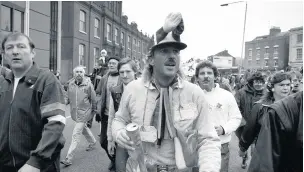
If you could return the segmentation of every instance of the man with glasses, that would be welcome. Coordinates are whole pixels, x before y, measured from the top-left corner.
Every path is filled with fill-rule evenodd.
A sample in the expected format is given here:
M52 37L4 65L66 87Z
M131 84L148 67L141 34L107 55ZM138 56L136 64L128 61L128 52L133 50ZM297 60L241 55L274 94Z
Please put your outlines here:
M236 130L236 134L238 138L240 138L247 120L251 117L251 112L254 102L256 102L260 99L263 94L263 92L265 85L265 79L261 72L254 72L251 77L248 78L248 83L241 89L236 92L235 96L238 106L243 117L240 127ZM247 158L247 154L243 157L242 168L246 169L247 163L246 165Z

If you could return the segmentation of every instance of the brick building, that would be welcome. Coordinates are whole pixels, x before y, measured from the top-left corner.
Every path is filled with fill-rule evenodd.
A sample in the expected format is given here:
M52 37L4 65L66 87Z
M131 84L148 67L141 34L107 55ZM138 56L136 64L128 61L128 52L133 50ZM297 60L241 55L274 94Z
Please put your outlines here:
M58 51L60 44L60 29L59 29L61 22L60 23L61 9L61 2L40 1L0 1L0 44L5 36L10 33L16 31L24 33L31 37L35 44L36 48L36 53L35 60L39 66L43 68L47 68L56 71L57 69L57 64L60 59L60 51Z
M80 65L86 66L86 72L91 73L96 63L96 58L98 58L102 49L104 49L108 52L108 56L116 55L122 58L124 57L128 57L132 58L138 62L140 67L143 67L143 63L142 59L146 56L149 46L153 42L153 38L150 37L138 30L136 22L128 23L128 18L126 15L122 15L122 1L64 1L62 4L62 61L62 66L64 66L61 71L62 81L66 81L72 77L72 70L75 66Z
M296 27L298 28L293 28L289 30L290 34L289 39L289 60L288 64L292 67L297 68L303 66L303 52L302 54L303 46L303 27Z
M243 65L245 69L260 69L273 70L277 69L278 70L286 68L288 64L289 48L289 32L281 32L281 29L278 27L272 27L268 35L260 36L257 37L253 40L245 43L245 56L244 60Z

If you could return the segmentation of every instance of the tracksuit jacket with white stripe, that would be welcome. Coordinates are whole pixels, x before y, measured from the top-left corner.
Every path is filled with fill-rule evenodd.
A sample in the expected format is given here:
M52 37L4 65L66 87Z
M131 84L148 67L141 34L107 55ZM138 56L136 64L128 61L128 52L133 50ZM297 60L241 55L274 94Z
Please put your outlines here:
M23 78L21 78L17 87L14 98L13 97L13 93L14 79L12 71L6 77L0 76L0 166L4 166L13 168L17 171L26 163L42 170L42 171L52 165L54 165L54 161L60 156L60 152L64 145L65 140L62 134L65 124L65 114L64 95L62 87L60 83L52 73L46 70L40 69L34 62L33 65Z

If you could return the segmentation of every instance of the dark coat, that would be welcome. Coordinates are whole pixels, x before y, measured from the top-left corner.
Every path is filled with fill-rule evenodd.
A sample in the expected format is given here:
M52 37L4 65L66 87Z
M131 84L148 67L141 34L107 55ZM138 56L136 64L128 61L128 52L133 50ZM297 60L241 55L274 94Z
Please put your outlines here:
M123 88L123 84L119 84L121 85L118 85L114 87L111 88L110 91L111 89L111 94L113 101L115 112L117 112L119 107L120 102L122 95L122 94L124 90Z
M260 100L261 96L263 95L263 91L257 91L250 85L248 84L236 92L235 97L239 108L243 118L240 126L245 126L247 119L248 121L251 115L251 111L254 103Z
M97 106L101 106L97 108L101 108L100 109L98 113L100 115L104 115L106 103L107 93L106 95L107 87L107 83L109 75L109 73L106 74L106 75L102 77L98 85L96 90L96 94L101 96L100 101L102 103L98 103ZM120 78L119 77L117 85L120 85L122 82Z
M264 102L258 101L258 102L253 104L255 105L253 106L250 118L246 121L246 125L245 125L242 133L242 137L239 140L239 146L242 151L246 151L253 142L257 139L261 126L261 125L260 121L264 113L268 106L272 104L274 102L268 101L262 101Z
M287 97L273 104L268 108L267 113L263 115L261 128L256 145L248 171L249 172L303 172L303 91L300 92L295 94Z

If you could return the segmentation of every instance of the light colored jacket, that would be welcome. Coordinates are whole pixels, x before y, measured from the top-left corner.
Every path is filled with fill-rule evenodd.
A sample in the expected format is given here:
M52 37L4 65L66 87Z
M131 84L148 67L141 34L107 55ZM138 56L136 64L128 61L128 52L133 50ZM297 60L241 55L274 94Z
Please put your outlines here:
M206 97L208 101L209 113L212 116L214 125L217 126L222 126L224 130L225 134L220 136L221 142L222 144L227 143L229 143L231 139L231 133L235 131L239 126L241 122L242 117L240 112L236 101L232 93L228 91L221 88L220 87L217 83L215 88L214 88L209 92L205 92Z
M200 171L209 172L219 171L221 162L221 149L220 151L221 144L220 139L217 134L207 109L207 104L204 92L196 85L180 79L178 79L178 82L172 86L172 97L173 122L176 129L185 131L187 130L194 129L198 131L198 151ZM118 131L124 128L127 124L132 122L140 125L149 126L152 124L155 106L156 106L156 99L159 93L159 92L152 84L149 80L140 79L133 81L126 86L120 102L119 110L116 113L112 125L112 132L114 140L116 140ZM145 155L149 162L155 165L159 164L162 165L176 165L175 158L167 155L174 154L174 145L171 145L173 141L167 140L169 142L163 142L161 147L165 147L159 149L152 143L143 143ZM197 123L194 127L192 123Z
M91 112L96 112L96 107L97 109L96 102L96 94L94 90L94 88L89 78L85 77L82 82L79 86L75 84L75 79L71 80L69 84L67 94L68 92L67 100L67 104L71 103L70 104L71 117L74 121L79 122L86 122L91 119L94 115L95 114Z

